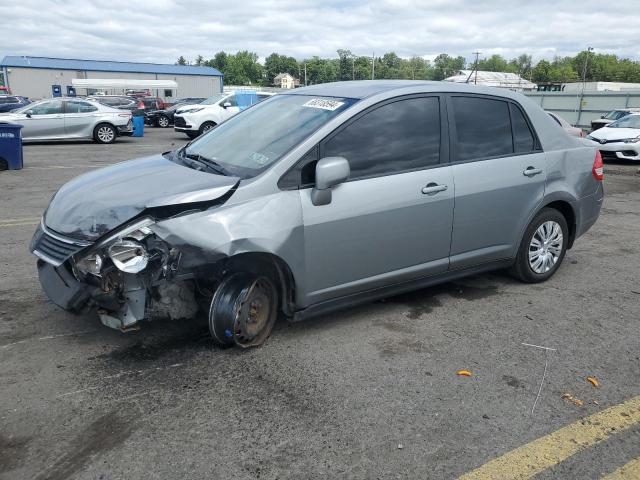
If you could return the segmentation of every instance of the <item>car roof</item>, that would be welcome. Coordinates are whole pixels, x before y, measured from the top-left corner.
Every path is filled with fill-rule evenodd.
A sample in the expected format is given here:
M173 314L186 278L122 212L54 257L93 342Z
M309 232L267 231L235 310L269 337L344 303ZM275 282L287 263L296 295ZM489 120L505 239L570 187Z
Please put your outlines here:
M477 93L517 99L521 99L522 95L506 89L480 86L472 84L438 81L398 80L363 80L361 81L348 81L327 83L298 88L285 93L297 95L311 95L362 99L384 93L395 92L400 95L403 89L412 89L413 93L417 89L426 93L448 92L455 93Z

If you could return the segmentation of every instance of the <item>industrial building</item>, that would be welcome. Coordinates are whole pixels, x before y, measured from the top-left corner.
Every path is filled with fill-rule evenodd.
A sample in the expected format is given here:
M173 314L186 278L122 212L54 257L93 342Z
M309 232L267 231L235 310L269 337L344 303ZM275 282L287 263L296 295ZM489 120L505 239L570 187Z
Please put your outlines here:
M152 95L168 99L182 97L207 97L223 91L223 74L214 68L198 66L87 60L21 56L6 56L0 63L0 67L5 83L15 95L21 95L34 99L65 95L86 95L96 93L100 91L109 94L121 94L127 89L149 89Z
M515 91L532 91L536 89L536 84L529 81L514 73L504 72L497 72L470 70L460 70L453 76L444 79L444 81L459 83L467 83L502 88L506 88Z

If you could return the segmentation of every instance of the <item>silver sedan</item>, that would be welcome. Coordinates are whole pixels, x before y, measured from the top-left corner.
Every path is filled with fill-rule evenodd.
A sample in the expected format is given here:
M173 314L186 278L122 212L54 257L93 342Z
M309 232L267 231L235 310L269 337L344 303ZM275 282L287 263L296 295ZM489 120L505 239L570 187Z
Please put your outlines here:
M112 108L91 100L71 98L54 98L33 103L10 113L0 115L0 123L13 123L23 125L22 134L23 142L35 141L91 139L99 143L113 143L119 135L132 135L132 116L130 112Z

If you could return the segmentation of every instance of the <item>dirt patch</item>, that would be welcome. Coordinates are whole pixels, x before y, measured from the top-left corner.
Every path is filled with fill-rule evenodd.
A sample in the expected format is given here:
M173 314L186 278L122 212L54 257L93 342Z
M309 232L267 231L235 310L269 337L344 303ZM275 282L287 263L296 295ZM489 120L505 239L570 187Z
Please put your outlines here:
M90 461L93 456L108 451L121 444L131 435L135 428L135 424L132 418L123 416L116 411L112 411L96 419L75 438L68 447L66 452L55 461L52 466L36 476L36 480L62 480L67 479L80 470Z
M153 362L166 356L174 355L183 356L187 353L192 354L197 351L210 349L214 346L207 329L197 325L189 325L187 331L180 332L169 335L153 336L141 334L139 339L135 343L120 347L104 354L98 355L95 359L108 360L117 363L123 363L129 366L136 363Z
M1 434L0 435L0 473L2 473L15 469L21 464L26 452L26 448L32 438L28 437L7 437Z

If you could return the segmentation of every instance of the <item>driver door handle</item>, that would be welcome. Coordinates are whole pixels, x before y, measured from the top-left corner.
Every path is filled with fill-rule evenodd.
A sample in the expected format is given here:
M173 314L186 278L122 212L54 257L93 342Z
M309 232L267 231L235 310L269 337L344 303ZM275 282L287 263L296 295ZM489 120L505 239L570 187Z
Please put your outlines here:
M434 194L447 190L448 186L443 184L437 184L433 182L429 182L426 186L422 188L422 193L425 194Z
M542 169L536 168L532 166L528 166L523 172L523 176L524 175L528 177L532 177L534 176L542 173Z

